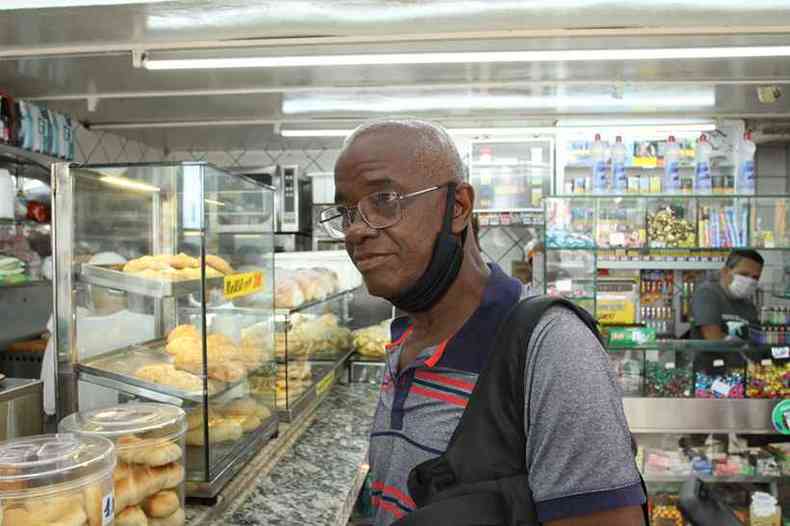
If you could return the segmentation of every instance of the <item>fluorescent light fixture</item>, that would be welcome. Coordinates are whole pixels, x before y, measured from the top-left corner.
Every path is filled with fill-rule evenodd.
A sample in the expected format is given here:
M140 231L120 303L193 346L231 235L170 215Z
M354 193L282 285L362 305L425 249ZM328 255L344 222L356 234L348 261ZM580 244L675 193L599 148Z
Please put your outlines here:
M557 121L557 127L565 128L568 127L588 127L592 126L609 127L656 127L660 126L675 127L690 127L697 126L697 130L699 126L715 125L715 121L710 119L688 118L634 118L630 117L612 118L600 117L602 118L591 118L561 119Z
M790 56L790 46L738 46L726 47L615 49L565 50L508 51L462 52L394 53L334 55L311 55L201 58L157 58L146 57L143 62L145 69L153 70L300 67L426 64L504 63L513 62L589 62L612 61L753 58L766 57L774 58Z
M148 192L159 192L162 190L158 187L121 177L109 175L104 175L100 177L100 181L107 184L127 189Z
M711 107L715 105L715 91L713 87L666 88L636 89L627 91L617 98L604 89L581 90L570 93L555 93L539 96L516 93L495 93L444 91L428 93L407 93L393 96L372 92L364 95L352 92L343 94L329 93L286 94L282 103L282 112L287 115L344 112L389 114L403 112L490 110L524 110L547 109L582 110L599 109L639 111L643 110Z
M556 128L550 127L527 127L511 128L503 127L492 127L488 128L447 128L448 132L453 135L479 136L483 135L494 136L523 136L545 134L551 134L557 132ZM280 134L283 137L297 138L304 137L346 137L352 133L354 129L281 129Z
M205 203L219 207L223 207L227 205L225 203L209 199L204 199L204 201Z
M0 11L11 10L74 7L99 6L115 6L133 4L161 3L170 0L3 0L0 4Z

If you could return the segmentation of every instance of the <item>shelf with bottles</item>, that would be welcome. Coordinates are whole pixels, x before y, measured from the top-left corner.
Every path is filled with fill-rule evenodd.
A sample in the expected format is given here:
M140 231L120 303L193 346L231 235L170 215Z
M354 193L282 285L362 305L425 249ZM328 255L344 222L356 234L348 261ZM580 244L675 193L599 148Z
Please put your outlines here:
M479 227L506 227L510 226L517 227L543 227L544 223L543 208L533 208L535 209L513 210L476 210L475 215L478 219Z

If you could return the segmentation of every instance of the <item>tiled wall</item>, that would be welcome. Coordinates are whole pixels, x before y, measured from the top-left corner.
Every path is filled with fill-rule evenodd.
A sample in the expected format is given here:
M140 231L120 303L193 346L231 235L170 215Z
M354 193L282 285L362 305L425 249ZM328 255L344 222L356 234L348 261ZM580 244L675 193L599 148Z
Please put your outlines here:
M99 131L92 131L80 126L75 132L75 162L93 164L116 163L134 163L162 161L164 157L162 149L149 146L143 143L131 140L109 132Z

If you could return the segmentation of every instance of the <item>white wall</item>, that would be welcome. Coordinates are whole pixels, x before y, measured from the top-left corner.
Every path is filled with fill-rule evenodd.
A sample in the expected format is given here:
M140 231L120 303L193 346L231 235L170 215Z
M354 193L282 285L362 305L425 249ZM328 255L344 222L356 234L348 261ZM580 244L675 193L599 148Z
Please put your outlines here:
M92 131L80 126L75 131L75 161L88 164L125 163L155 162L164 160L163 150L111 133L102 131Z

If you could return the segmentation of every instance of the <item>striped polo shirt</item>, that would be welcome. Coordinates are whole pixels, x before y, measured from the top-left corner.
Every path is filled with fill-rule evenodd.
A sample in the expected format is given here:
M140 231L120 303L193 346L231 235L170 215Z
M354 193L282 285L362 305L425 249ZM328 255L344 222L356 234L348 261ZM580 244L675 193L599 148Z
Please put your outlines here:
M398 363L403 343L412 331L407 318L395 319L392 325L393 342L390 346L370 440L370 458L375 526L386 526L414 510L417 506L409 494L407 481L412 467L443 454L465 409L480 372L486 362L500 321L525 293L520 282L509 277L496 265L491 265L491 273L480 305L463 327L451 339L422 351L414 362L400 372ZM549 424L542 428L536 414L530 417L527 458L530 469L530 484L541 521L554 520L566 516L620 506L642 504L644 498L632 453L619 390L607 357L592 334L575 315L560 307L549 311L536 329L529 344L532 350L538 333L556 333L549 329L555 326L566 336L587 341L598 349L587 350L581 344L581 360L590 355L588 366L601 372L579 396L596 398L596 406L588 409L595 421L611 429L598 439L595 429L567 440L553 452L547 452L546 442L556 441L557 430ZM595 447L604 447L612 451L577 464L580 469L600 472L600 480L590 480L587 474L574 475L574 468L551 455L576 455L574 449L585 448L588 441ZM529 391L538 401L545 396L556 398L549 390L552 383L533 381L542 392ZM570 482L556 481L548 466L558 465ZM608 469L600 462L609 462L613 450L616 469ZM555 369L552 365L538 361L530 367ZM545 411L563 411L546 403ZM551 345L567 345L563 342L552 340ZM553 374L564 376L561 366ZM533 470L540 480L533 483ZM551 362L563 363L566 359L560 358ZM581 383L569 377L568 382ZM550 416L563 423L563 418ZM540 353L550 357L558 354ZM543 496L545 503L537 502Z

